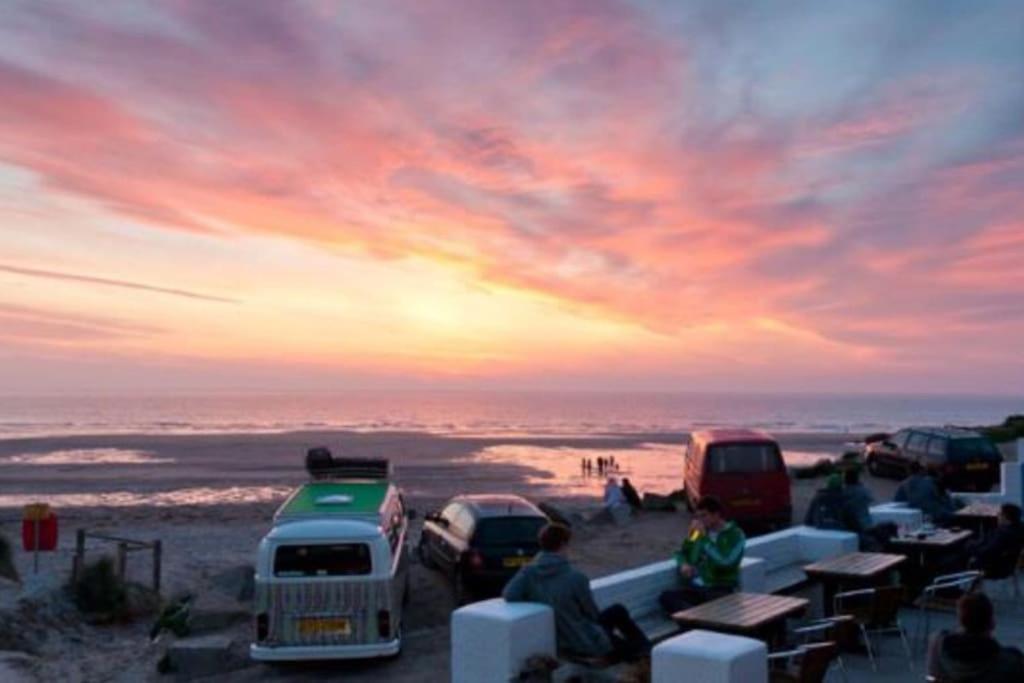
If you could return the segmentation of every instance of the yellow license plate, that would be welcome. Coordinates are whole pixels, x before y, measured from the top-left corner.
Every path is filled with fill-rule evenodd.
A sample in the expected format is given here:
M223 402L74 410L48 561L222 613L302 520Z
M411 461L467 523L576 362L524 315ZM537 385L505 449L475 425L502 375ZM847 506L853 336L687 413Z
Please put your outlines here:
M325 635L338 636L347 636L351 634L351 625L349 619L345 618L303 618L299 620L298 629L301 636L321 636Z
M503 559L503 566L508 568L515 567L520 567L524 566L530 562L531 558L523 556L524 557L509 557Z
M966 467L967 470L983 470L988 469L988 465L985 463L969 463Z
M761 499L751 498L742 498L740 499L736 499L732 501L732 505L741 507L748 506L746 507L752 506L761 505Z

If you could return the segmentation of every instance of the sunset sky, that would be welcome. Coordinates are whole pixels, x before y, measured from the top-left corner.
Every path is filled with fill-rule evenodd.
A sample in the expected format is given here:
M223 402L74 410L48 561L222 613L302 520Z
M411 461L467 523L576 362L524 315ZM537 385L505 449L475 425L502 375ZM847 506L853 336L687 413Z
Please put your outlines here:
M1024 2L611 2L383 1L361 2L54 2L6 0L0 23L0 394L246 388L340 390L356 387L440 387L1024 393Z

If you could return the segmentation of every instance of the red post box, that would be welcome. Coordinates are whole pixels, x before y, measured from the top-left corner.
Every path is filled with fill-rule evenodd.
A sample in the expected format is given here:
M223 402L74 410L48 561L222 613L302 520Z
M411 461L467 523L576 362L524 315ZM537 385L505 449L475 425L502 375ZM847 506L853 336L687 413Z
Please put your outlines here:
M58 522L57 517L48 504L42 503L36 503L25 506L23 513L22 534L23 547L25 551L52 551L56 549L58 537Z

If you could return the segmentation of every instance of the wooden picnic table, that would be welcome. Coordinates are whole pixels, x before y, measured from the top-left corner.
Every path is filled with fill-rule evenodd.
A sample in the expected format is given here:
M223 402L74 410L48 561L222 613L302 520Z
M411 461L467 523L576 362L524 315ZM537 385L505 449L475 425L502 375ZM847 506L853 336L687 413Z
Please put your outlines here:
M976 531L979 535L997 526L1000 513L1000 505L984 503L971 503L955 512L953 516L957 523Z
M878 583L885 578L890 570L906 561L905 555L885 553L854 552L819 561L805 566L804 571L809 578L818 580L822 583L824 594L824 610L827 616L832 614L834 597L841 585L846 584L859 587Z
M771 644L780 642L778 636L784 636L784 623L786 618L803 612L810 603L807 599L769 594L747 593L733 593L673 614L672 619L681 626L744 634L764 639Z
M927 532L918 532L892 538L889 542L890 547L906 554L910 560L902 573L903 582L907 589L907 598L912 599L920 593L924 586L940 573L934 559L948 555L949 551L964 542L973 535L973 531L962 529L955 530L942 528L937 528Z

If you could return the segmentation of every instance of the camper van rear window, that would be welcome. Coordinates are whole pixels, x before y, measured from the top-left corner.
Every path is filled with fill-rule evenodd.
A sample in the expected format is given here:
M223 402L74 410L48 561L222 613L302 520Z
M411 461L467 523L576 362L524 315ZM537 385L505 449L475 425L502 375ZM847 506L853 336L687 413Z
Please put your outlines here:
M369 545L362 543L351 544L319 544L278 546L274 560L274 575L278 577L310 577L366 575L371 573L371 555Z

